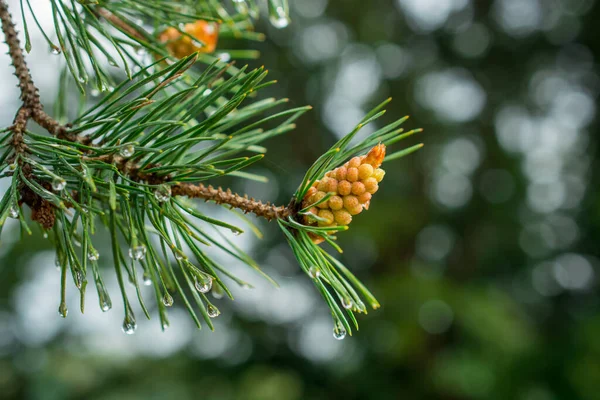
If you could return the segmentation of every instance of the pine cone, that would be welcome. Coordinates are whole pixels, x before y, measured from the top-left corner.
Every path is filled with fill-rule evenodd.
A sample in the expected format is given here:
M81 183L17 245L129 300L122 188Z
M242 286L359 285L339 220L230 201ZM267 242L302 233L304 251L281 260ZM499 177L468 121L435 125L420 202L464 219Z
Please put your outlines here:
M342 166L327 172L321 180L317 180L307 192L303 200L302 209L318 203L309 210L311 214L318 216L322 220L317 220L309 215L304 215L304 224L323 227L349 225L353 217L369 207L373 195L378 189L378 183L382 181L385 174L384 170L379 168L385 156L385 145L379 144L370 150L367 155L354 157ZM324 241L323 237L312 234L311 239L317 244ZM319 203L329 192L334 193L327 201Z
M196 52L207 53L211 53L215 51L218 39L219 27L218 23L208 22L203 20L199 20L193 23L184 24L184 31L204 44L202 47L199 42L194 42L190 37L182 35L177 29L170 27L159 34L158 39L160 42L165 43L167 48L172 55L178 58L182 58Z

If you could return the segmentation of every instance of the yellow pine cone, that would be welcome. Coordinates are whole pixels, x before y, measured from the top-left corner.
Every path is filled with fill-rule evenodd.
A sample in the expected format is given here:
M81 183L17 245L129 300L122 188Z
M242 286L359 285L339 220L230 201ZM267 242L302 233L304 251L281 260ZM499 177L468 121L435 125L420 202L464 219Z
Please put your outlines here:
M183 30L200 42L194 42L190 37L182 35L177 29L170 27L159 34L158 39L160 42L165 43L167 48L172 55L178 58L182 58L196 52L207 53L211 53L215 51L218 39L219 29L219 24L202 20L195 21L197 22L185 24ZM204 46L199 43L202 42Z
M329 199L312 207L309 212L317 216L321 219L317 220L309 215L304 215L304 224L323 227L349 225L353 217L369 207L372 196L378 189L378 185L382 180L385 174L384 170L379 168L385 156L386 147L382 144L378 144L369 151L366 155L354 157L343 165L333 170L327 172L321 180L317 180L307 192L303 200L302 209L321 201L329 192L335 193ZM316 235L310 235L313 242L318 244L324 241L323 237Z

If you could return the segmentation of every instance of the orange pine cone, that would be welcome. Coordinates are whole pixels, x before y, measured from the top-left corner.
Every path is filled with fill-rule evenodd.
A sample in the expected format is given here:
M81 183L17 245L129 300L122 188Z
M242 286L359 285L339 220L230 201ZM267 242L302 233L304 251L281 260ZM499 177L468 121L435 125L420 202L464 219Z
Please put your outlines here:
M361 213L364 209L368 209L373 195L378 189L378 183L382 181L385 174L384 170L379 168L385 156L386 148L384 144L378 144L369 151L367 155L354 157L343 165L333 170L327 172L321 180L317 180L307 192L303 200L302 208L306 208L322 199L330 192L334 193L329 199L316 205L310 212L322 219L317 220L309 215L304 215L304 223L308 225L325 227L332 226L345 226L350 224L352 217ZM310 235L313 242L318 244L324 241L323 237L316 235Z
M158 39L160 42L165 43L167 48L172 55L178 58L182 58L196 52L211 53L215 51L218 39L219 31L219 24L202 20L195 21L197 22L185 24L183 30L191 36L197 39L198 43L187 36L183 36L177 29L170 27L159 34Z

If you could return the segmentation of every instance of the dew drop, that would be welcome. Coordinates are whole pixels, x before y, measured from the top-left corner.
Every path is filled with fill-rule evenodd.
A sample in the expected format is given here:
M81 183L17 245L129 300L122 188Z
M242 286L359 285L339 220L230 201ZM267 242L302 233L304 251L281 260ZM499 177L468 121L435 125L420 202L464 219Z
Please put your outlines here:
M113 60L108 60L109 65L113 66L114 67L118 67L118 64Z
M195 286L197 290L201 293L206 293L210 291L212 287L212 277L208 277L198 278L196 276L195 281Z
M168 293L166 293L163 297L162 301L163 303L166 307L170 307L174 304L174 300L172 296Z
M135 147L131 144L127 144L120 148L119 154L123 157L127 158L131 157L134 153L135 151Z
M9 169L12 171L16 170L16 169L18 165L17 163L13 163L9 165Z
M220 315L220 310L219 312L218 308L211 304L208 304L207 309L207 313L210 318L214 318Z
M51 49L51 53L55 55L57 55L61 53L61 52L60 48L56 46L52 46Z
M139 245L129 249L129 257L135 260L140 260L144 259L146 252L146 247L143 245Z
M102 311L105 312L109 311L112 307L112 302L109 295L104 287L102 283L97 283L97 287L99 299L99 304Z
M346 336L347 333L345 329L341 326L338 326L333 329L333 337L337 340L343 340Z
M52 189L55 191L62 191L66 186L66 182L64 179L60 178L55 178L52 182Z
M135 319L132 315L127 315L124 320L122 327L122 331L127 334L130 335L134 334L137 327L137 325Z
M318 268L315 266L311 266L309 270L309 276L313 279L317 279L319 278L321 274L319 268Z
M228 53L220 53L215 56L218 58L223 62L227 62L231 60L231 55Z
M17 219L19 216L19 210L17 207L13 206L12 206L9 211L9 216L10 218Z
M76 270L74 274L74 278L75 284L78 289L81 289L83 282L83 275L82 271L78 270Z
M212 90L208 88L201 94L204 96L209 96L212 92Z
M165 202L169 200L171 196L171 190L170 186L166 185L161 185L155 190L154 195L157 201L161 202Z
M97 89L93 89L90 91L90 95L93 97L98 97L100 95L100 91Z
M179 252L176 251L174 255L175 259L178 260L182 260L184 259L184 255L183 255Z
M99 259L99 255L98 251L92 248L91 247L88 251L88 252L87 256L90 261L96 261Z
M58 309L58 312L61 317L66 318L68 313L68 310L65 302L61 302Z
M88 79L86 77L80 76L79 75L78 80L79 82L83 84L87 83Z
M48 238L48 233L46 232L43 233L43 238L46 239Z
M152 280L149 274L145 271L143 274L143 283L145 286L149 286L152 285Z
M354 305L352 299L349 297L343 297L341 300L342 306L346 309L351 309L353 306Z
M163 331L164 331L169 327L169 323L168 321L164 321L161 326Z
M277 6L271 14L269 18L271 24L276 28L280 29L284 28L288 26L290 22L290 20L286 12L282 6Z

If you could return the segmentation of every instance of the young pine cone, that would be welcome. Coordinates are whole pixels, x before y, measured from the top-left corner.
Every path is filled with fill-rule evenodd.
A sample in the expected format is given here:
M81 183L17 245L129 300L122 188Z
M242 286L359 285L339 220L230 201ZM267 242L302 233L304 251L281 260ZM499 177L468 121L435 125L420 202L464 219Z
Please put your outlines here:
M177 29L170 27L159 34L158 39L160 42L165 43L167 48L172 55L178 58L183 58L195 52L207 53L211 53L215 51L218 38L219 24L202 20L195 21L197 22L185 24L183 30L192 37L197 39L199 42L193 40L188 36L182 35Z
M372 196L378 189L378 183L382 181L385 174L384 170L379 168L385 156L385 145L379 144L370 150L367 155L354 157L343 165L326 173L322 180L317 180L307 192L303 200L302 209L318 203L309 210L312 215L319 216L319 221L309 215L304 215L304 223L308 225L316 225L323 227L349 225L353 217L369 207ZM312 241L318 244L325 239L317 235L311 235ZM319 203L329 192L334 193L328 200Z

